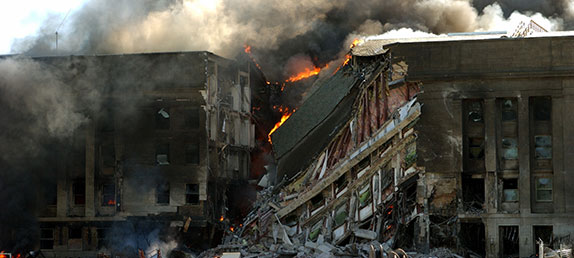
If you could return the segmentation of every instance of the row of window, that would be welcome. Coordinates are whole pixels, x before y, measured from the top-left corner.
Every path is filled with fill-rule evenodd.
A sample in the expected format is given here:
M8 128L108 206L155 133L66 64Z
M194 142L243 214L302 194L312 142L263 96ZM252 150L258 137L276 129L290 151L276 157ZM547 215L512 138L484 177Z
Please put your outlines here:
M101 206L116 206L116 189L115 184L110 183L108 184L101 184ZM164 183L156 185L156 204L170 204L170 187L169 183ZM85 181L77 181L73 183L73 203L76 205L85 205ZM199 184L186 184L185 199L185 204L199 204ZM55 201L53 205L56 205Z
M545 96L531 97L529 101L530 155L531 172L534 180L535 200L539 202L549 202L553 201L552 186L552 98ZM504 172L515 173L518 177L519 161L519 154L518 107L516 98L501 98L496 100L497 113L496 114L497 164L499 171ZM485 134L484 103L482 99L463 100L463 141L464 147L463 162L464 172L485 172ZM518 202L518 184L516 179L503 179L503 202Z
M183 111L183 120L182 129L195 129L199 128L200 124L200 112L199 108L196 107L189 109ZM168 130L172 127L171 123L172 117L171 119L170 109L166 107L162 108L156 109L155 118L155 128L159 130Z

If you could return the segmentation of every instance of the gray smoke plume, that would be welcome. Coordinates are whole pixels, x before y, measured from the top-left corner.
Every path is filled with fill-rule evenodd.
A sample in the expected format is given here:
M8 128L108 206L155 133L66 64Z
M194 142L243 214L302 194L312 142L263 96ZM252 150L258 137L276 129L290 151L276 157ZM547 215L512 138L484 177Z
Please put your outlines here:
M383 1L373 0L353 1L349 0L337 1L322 0L304 1L254 0L187 0L139 1L88 0L82 8L71 14L59 31L59 48L55 49L55 31L63 16L54 16L48 19L37 35L18 40L13 47L13 52L35 55L74 54L95 54L205 50L228 57L233 57L241 52L245 44L252 46L254 55L267 75L274 80L284 80L289 59L296 55L306 55L318 66L322 66L336 58L341 49L347 47L348 35L354 33L378 34L405 27L430 33L465 32L491 30L493 25L487 21L504 21L516 10L529 17L538 12L543 19L551 20L554 31L572 22L572 3L566 0L543 0L531 1L503 0L496 3L490 0L399 0Z

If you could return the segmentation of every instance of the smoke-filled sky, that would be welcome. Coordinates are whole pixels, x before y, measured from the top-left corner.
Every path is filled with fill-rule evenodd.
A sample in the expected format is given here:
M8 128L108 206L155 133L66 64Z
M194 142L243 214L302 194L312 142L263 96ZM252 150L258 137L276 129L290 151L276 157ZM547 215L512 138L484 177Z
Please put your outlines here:
M574 0L385 0L340 1L322 0L292 1L278 0L76 0L38 1L10 1L9 8L2 8L0 15L3 26L0 42L0 53L23 53L31 55L128 53L207 50L223 56L232 58L242 51L245 44L251 45L256 58L271 79L280 80L289 75L287 64L293 64L293 57L307 56L316 66L321 66L334 59L355 35L380 34L401 28L409 28L415 31L435 33L505 30L512 31L519 21L532 19L550 30L571 29L574 15ZM55 32L58 28L59 34L58 50L55 41Z

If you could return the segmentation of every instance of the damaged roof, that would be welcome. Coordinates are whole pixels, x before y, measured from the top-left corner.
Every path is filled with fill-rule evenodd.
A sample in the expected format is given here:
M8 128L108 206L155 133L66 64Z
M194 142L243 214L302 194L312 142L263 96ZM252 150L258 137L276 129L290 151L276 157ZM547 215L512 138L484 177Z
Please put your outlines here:
M272 136L273 147L278 159L295 147L300 141L316 127L323 122L349 92L360 78L351 74L349 69L344 68L320 84L318 88L303 104Z

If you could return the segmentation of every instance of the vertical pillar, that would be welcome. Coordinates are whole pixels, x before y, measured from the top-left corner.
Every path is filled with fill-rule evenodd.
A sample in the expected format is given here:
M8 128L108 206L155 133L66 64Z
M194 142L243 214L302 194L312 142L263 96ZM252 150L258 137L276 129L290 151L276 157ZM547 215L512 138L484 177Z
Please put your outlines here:
M519 256L522 257L526 257L534 253L535 253L532 226L529 224L524 223L526 224L521 224L519 228Z
M530 154L529 109L529 101L528 96L522 96L518 98L518 133L519 155L519 196L520 214L525 215L530 214L531 210L531 206L530 161ZM522 233L520 233L521 237Z
M561 97L552 97L552 113L551 117L552 121L552 133L553 137L552 144L553 146L552 161L554 180L553 178L554 212L557 213L565 213L565 179L564 162L563 158L564 154L563 141L564 143L563 130L563 117L562 112L564 99Z
M94 199L95 190L94 192L95 174L95 126L94 122L90 122L86 127L85 158L85 217L95 217L95 205Z
M497 213L498 193L497 189L498 181L496 174L497 166L496 135L496 102L494 98L484 99L484 107L483 114L485 126L485 167L486 173L484 182L485 192L485 197L486 209L488 213Z

